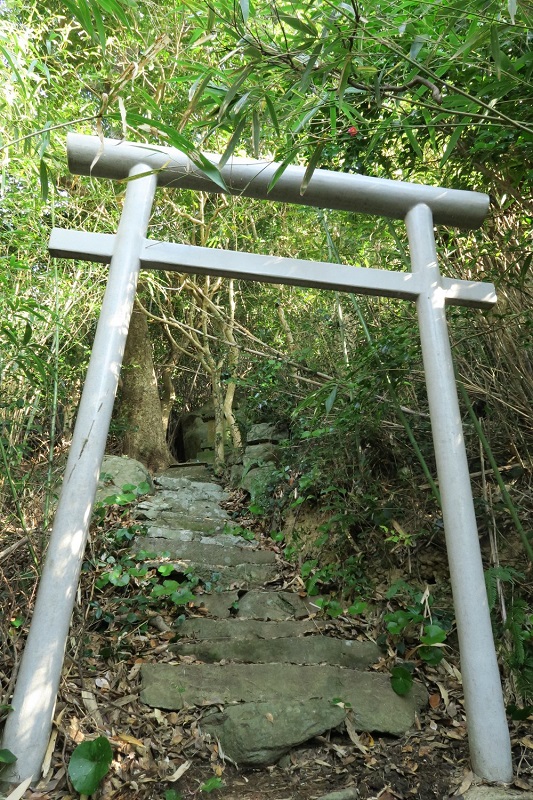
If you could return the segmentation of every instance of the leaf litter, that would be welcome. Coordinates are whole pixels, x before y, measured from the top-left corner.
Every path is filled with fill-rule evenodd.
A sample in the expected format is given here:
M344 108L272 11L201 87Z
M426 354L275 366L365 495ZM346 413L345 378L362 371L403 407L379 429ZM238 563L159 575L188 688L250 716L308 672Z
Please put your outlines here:
M412 729L401 738L373 736L371 732L357 732L348 710L345 726L293 749L274 766L259 770L237 769L218 744L202 734L202 719L213 707L188 707L171 713L149 708L140 702L140 670L143 663L180 661L168 648L175 636L175 611L164 609L135 624L123 625L112 590L100 595L101 618L96 622L89 612L95 597L95 571L83 572L79 593L81 603L74 612L44 776L34 788L14 786L8 800L71 800L78 796L69 782L67 766L76 744L106 735L114 752L111 768L94 797L99 800L191 800L209 795L226 800L316 800L333 791L353 790L359 800L426 800L460 795L477 780L470 771L466 723L457 653L449 650L439 665L418 664L415 677L427 687L429 703ZM532 789L533 745L530 719L510 722L517 789ZM22 650L22 635L4 622L0 628L7 652L0 673L4 704L12 691L14 671ZM341 616L324 620L324 633L342 638L376 638L372 623ZM26 569L24 547L12 550L0 564L0 577L8 586L16 586L16 576ZM34 597L12 591L5 620L20 612L24 600L28 617ZM301 586L292 566L283 562L280 581L282 588ZM111 510L106 525L125 526L123 514ZM390 670L393 655L388 651L374 668L380 671ZM190 604L183 610L184 616L201 615L204 610ZM251 527L255 520L241 519L239 524ZM194 656L185 656L182 661L195 662ZM270 537L267 546L277 549Z

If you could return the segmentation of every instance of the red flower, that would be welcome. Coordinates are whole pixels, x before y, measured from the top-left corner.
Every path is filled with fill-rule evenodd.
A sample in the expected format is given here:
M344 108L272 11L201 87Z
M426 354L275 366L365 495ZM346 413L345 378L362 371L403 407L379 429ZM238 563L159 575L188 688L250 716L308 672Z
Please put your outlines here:
M352 126L348 128L348 134L353 137L354 135L355 137L358 133L358 129L354 126Z

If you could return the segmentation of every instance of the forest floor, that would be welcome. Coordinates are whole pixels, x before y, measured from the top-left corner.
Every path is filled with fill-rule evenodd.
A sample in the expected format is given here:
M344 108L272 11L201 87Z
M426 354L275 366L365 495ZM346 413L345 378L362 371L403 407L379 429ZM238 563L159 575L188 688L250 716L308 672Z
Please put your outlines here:
M176 660L169 647L175 639L176 607L144 608L144 614L130 615L141 594L132 593L134 581L121 589L112 585L100 590L96 581L109 560L109 531L126 530L135 523L122 509L112 506L92 532L71 630L51 741L41 782L22 797L40 800L78 797L68 778L67 767L73 749L81 742L105 734L113 747L113 763L94 798L105 800L198 800L209 794L222 800L313 800L335 790L351 788L359 800L397 800L459 797L478 779L471 773L458 653L451 646L437 667L418 662L415 677L426 685L429 701L412 730L400 738L355 734L345 730L318 737L293 750L276 765L260 770L237 769L225 758L216 745L202 736L202 717L209 709L190 708L171 713L149 708L140 702L140 668L143 663ZM4 659L0 671L1 686L5 702L9 695L22 650L23 632L33 601L34 577L28 569L29 558L25 543L8 551L0 537L0 580L7 587L0 629ZM533 737L530 719L510 722L515 776L513 789L533 790ZM342 636L376 638L377 622L387 602L377 589L375 615L369 620L341 617L334 621ZM299 581L294 567L283 562L280 589ZM118 561L129 552L127 537L111 556ZM179 611L191 616L199 611L192 604ZM129 615L123 608L128 592L133 601ZM277 547L270 538L264 537L264 546ZM443 553L435 553L435 561L443 561ZM235 508L243 501L236 497Z

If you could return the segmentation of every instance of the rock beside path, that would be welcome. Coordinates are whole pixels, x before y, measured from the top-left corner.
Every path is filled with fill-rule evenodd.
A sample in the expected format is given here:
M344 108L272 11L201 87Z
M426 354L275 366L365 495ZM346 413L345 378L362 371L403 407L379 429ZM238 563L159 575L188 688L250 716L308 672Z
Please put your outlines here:
M345 718L345 711L337 706L313 699L305 701L279 703L278 701L240 704L226 707L223 712L205 717L201 727L203 732L222 742L225 755L237 764L251 766L261 766L273 764L294 747L306 741L341 725Z

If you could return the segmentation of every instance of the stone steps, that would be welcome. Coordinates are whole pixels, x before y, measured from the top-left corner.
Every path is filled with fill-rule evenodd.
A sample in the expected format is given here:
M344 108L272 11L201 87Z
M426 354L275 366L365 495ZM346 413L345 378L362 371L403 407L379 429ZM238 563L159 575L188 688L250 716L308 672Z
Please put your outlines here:
M138 505L137 516L148 521L148 537L139 537L137 546L173 564L177 570L189 570L205 581L210 590L197 595L198 616L187 619L177 629L179 641L168 649L176 658L175 663L145 664L141 667L142 683L141 700L149 706L169 710L195 706L214 706L214 711L203 714L202 732L216 738L223 753L238 765L270 765L295 746L344 723L348 715L354 730L401 735L413 725L417 711L427 698L424 690L416 685L406 698L393 693L388 675L369 670L380 656L375 643L335 637L335 623L315 618L318 610L312 598L267 587L279 577L275 554L228 532L230 521L220 504L227 496L204 469L191 466L172 470L157 479L158 493Z

